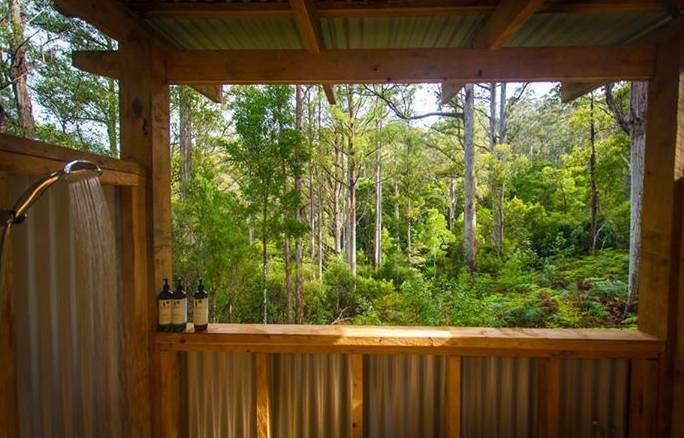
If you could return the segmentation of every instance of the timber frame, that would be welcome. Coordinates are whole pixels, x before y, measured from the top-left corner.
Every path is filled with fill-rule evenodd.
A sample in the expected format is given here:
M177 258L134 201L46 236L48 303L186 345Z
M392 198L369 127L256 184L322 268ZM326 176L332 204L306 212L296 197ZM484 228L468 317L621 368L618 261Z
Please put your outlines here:
M75 67L119 80L121 161L96 158L104 167L106 182L122 186L121 209L125 246L123 274L126 305L128 396L127 436L180 437L180 351L256 351L257 425L258 437L269 437L269 353L287 351L345 352L351 355L353 383L353 436L363 437L363 377L362 354L415 352L447 355L447 436L460 437L460 385L461 357L471 355L525 355L543 358L540 380L540 433L546 437L559 437L560 395L559 361L564 357L617 357L631 360L630 436L684 437L684 282L679 281L682 270L682 216L684 185L684 60L680 3L651 0L562 1L491 0L479 1L451 0L388 2L291 0L287 2L146 2L107 0L54 0L57 7L67 15L83 19L119 42L117 52L78 52L72 57ZM442 83L442 101L447 104L467 82L563 81L562 98L568 101L605 83L620 80L649 80L643 211L642 262L638 331L470 329L444 328L284 327L212 325L207 333L156 334L156 291L161 289L162 279L171 277L171 170L169 128L169 84L187 84L218 102L223 84L275 83L322 84L329 100L334 103L334 84L350 83L421 82ZM325 49L321 41L320 18L355 17L451 16L486 15L487 20L469 47L437 49ZM533 14L545 13L589 14L604 11L668 12L675 18L651 34L618 47L506 47L506 43ZM290 17L294 19L305 50L184 50L173 46L148 24L153 17ZM0 135L0 171L37 174L56 167L60 161L84 154ZM16 374L12 366L0 368L0 423L9 428L8 436L18 436L16 420ZM1 311L0 352L3 358L14 358L12 298ZM0 200L7 185L0 172Z

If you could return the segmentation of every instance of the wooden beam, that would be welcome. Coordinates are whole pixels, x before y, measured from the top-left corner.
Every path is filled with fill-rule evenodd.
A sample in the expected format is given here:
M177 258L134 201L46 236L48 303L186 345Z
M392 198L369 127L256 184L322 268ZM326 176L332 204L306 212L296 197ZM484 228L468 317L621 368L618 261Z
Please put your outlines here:
M561 402L560 383L560 360L555 357L545 359L540 363L539 382L539 432L540 438L556 438L560 437L560 406Z
M478 34L474 41L474 47L484 48L498 49L523 25L526 20L543 6L545 0L501 0L501 1Z
M450 103L453 98L459 93L461 89L465 86L466 82L449 80L442 82L441 87L440 99L442 104L446 104Z
M270 355L265 353L256 353L255 358L256 400L256 434L257 438L271 438L270 404L270 380L271 372Z
M644 80L653 77L655 52L650 44L624 47L504 48L494 51L483 49L366 49L322 51L318 56L299 50L169 51L167 59L167 78L170 83L194 84L221 83L241 84L256 83L314 84L367 83L403 83L442 82L446 80L473 82L558 81L591 81Z
M299 32L301 38L304 46L311 53L316 54L320 53L322 47L322 43L319 18L316 10L310 0L289 0Z
M445 358L446 362L445 407L446 425L446 438L460 438L461 434L461 365L462 361L460 356L448 356Z
M560 98L562 103L568 103L593 91L596 89L606 85L606 82L562 82L560 90Z
M150 36L151 34L145 25L121 2L110 0L54 0L55 7L63 14L70 17L77 17L87 22L111 38L121 41L127 38L133 33L140 35Z
M98 75L115 79L119 79L120 73L120 57L117 51L76 51L72 53L72 65L77 69ZM221 103L223 98L223 89L222 85L200 85L191 86L199 93L216 103Z
M333 85L322 85L325 94L329 104L332 105L336 105L336 98Z
M0 302L0 357L2 357L2 366L0 366L0 422L4 434L9 437L19 437L18 422L18 402L16 360L16 339L14 305L14 295L17 291L12 288L12 244L11 239L6 245L7 254L3 262L5 263L4 270L0 269L0 273L5 273L0 279L0 287L4 287L5 293L4 302ZM0 172L0 208L11 208L9 191L10 187L9 177L5 172Z
M363 355L357 354L351 354L352 380L352 438L363 438L364 434L364 417L363 398L364 384L363 361Z
M312 2L320 17L325 18L415 16L444 16L489 15L497 8L498 1L442 0L426 1L404 1L400 2L386 1L360 2L316 1ZM137 2L129 5L133 10L149 18L159 17L180 18L188 17L232 18L292 17L293 11L285 2L217 2L211 3L189 2ZM547 2L540 12L579 14L620 12L668 12L662 0L610 0L598 1L584 0L569 2Z
M657 357L664 349L663 341L636 331L609 330L464 328L456 327L391 327L319 326L235 324L212 324L205 333L156 333L157 347L162 350L195 351L308 352L382 354L410 353L419 354L490 355L544 357L562 354L575 357L635 357L650 358Z

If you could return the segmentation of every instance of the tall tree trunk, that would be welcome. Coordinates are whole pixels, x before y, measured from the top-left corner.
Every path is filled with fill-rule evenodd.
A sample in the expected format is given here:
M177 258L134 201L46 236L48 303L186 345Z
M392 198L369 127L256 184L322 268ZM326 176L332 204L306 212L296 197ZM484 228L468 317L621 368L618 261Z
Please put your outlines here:
M347 161L347 191L348 189L347 214L346 247L348 264L353 276L356 276L357 268L356 245L356 164L354 145L354 136L355 130L354 123L353 100L352 87L349 85L347 96L348 111L350 127L347 140L347 151L346 155Z
M407 253L409 264L411 264L412 256L412 214L411 210L412 204L410 196L407 201Z
M496 83L490 83L490 90L489 136L490 162L489 176L490 190L490 198L492 209L492 246L498 255L502 253L502 238L501 234L502 224L502 209L499 178L497 174L497 165L498 158L496 146L498 142L499 125L497 122L498 109L497 104L497 88Z
M596 154L595 141L596 134L595 125L594 102L594 95L592 91L590 98L590 144L591 150L589 162L590 189L591 193L590 206L590 252L593 256L596 252L596 247L598 235L598 221L597 217L598 207L598 196L596 178Z
M318 217L317 242L317 255L318 265L317 274L318 272L317 278L320 279L322 278L323 266L323 198L321 185L319 185L317 190L318 206L317 213Z
M192 169L193 137L192 115L193 109L191 90L184 86L179 89L179 141L180 149L183 160L183 166L181 176L181 181L186 184L191 178Z
M118 156L118 132L119 108L118 101L115 97L110 99L111 104L107 105L106 116L106 121L107 133L109 141L109 146L112 156ZM115 80L111 78L106 78L107 90L110 96L118 96L117 84ZM116 50L112 39L106 37L107 46L108 50Z
M475 167L474 128L474 88L472 84L465 84L464 123L464 225L464 251L467 264L472 272L477 270L476 222Z
M23 20L21 6L19 0L9 0L10 14L12 33L10 40L10 58L11 60L10 71L17 108L19 125L23 136L30 138L35 137L35 121L33 115L32 103L28 88L28 70L26 58L26 48L24 32L25 25Z
M501 91L500 93L499 120L499 126L498 139L499 143L506 143L507 127L507 117L506 112L507 108L507 87L505 82L500 84Z
M396 231L397 245L400 245L401 240L400 223L400 209L399 198L400 194L398 177L395 176L394 181L394 215Z
M303 237L301 233L297 233L295 240L295 286L296 316L296 323L303 324L304 313L303 290ZM298 224L303 221L305 206L302 200L302 166L297 166L294 177L294 188L298 204L295 207L295 220ZM296 86L296 125L298 130L302 131L302 126L303 106L301 85Z
M294 324L296 315L295 304L295 298L293 293L291 277L291 268L290 266L291 260L290 238L286 231L284 238L284 254L283 258L284 264L284 285L286 294L287 312L287 320L288 324Z
M268 265L267 236L268 202L268 198L265 194L262 200L262 225L261 229L262 249L262 276L263 298L263 323L268 324L268 289L267 285Z
M375 179L375 220L374 253L373 263L376 270L381 266L382 260L382 202L381 155L379 149L376 154Z
M342 241L341 237L342 231L342 227L340 203L342 185L339 181L341 180L340 174L340 170L343 166L343 159L342 155L339 151L339 145L337 137L335 141L337 145L335 149L335 165L334 170L335 174L335 178L333 178L333 191L332 195L333 209L333 215L332 222L334 245L335 254L340 255L342 248Z
M645 140L645 132L648 86L648 82L632 82L630 98L631 126L631 133L630 176L631 183L630 198L631 203L630 230L629 274L628 287L628 294L626 306L628 311L638 296L639 271L640 267L640 252L642 205L644 170Z
M449 177L449 200L448 223L448 227L450 231L454 230L455 219L456 215L456 197L455 182L453 177Z

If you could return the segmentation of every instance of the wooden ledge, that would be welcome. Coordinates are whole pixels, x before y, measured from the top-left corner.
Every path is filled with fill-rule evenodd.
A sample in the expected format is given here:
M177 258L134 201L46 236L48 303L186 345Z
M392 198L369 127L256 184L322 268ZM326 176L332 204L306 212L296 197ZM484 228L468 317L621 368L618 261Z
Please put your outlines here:
M635 330L595 329L522 329L500 328L414 327L339 326L234 324L211 324L206 332L196 334L190 329L184 333L156 333L156 344L158 349L164 351L230 351L388 354L405 353L428 354L447 354L471 356L581 357L586 358L655 358L664 351L664 341Z
M5 134L0 134L0 171L14 173L22 175L42 175L62 169L66 162L78 159L88 160L97 164L104 171L100 179L103 184L107 184L123 186L136 186L142 183L145 172L144 168L137 163L96 154L43 142Z

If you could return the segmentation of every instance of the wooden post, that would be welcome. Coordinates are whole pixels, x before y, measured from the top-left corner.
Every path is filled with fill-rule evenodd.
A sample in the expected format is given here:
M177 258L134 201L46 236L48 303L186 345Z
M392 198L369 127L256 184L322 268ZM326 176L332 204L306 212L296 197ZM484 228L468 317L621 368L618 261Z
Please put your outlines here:
M353 438L363 438L363 417L364 413L363 404L364 377L363 368L363 355L359 354L351 354L352 378L352 434Z
M645 359L631 361L630 386L629 425L629 438L636 438L654 436L657 420L656 416L657 400L657 393L653 389L657 387L658 383L658 361Z
M655 68L655 78L649 82L646 132L641 241L641 268L639 278L639 298L638 321L639 329L666 341L666 351L658 368L659 379L649 382L656 385L649 389L657 394L657 406L655 428L650 430L653 436L669 436L671 416L675 418L682 416L684 407L678 407L679 412L672 412L673 388L673 361L678 321L683 315L677 313L680 247L680 207L675 184L684 176L682 149L684 145L684 117L682 101L682 45L681 34L672 39L658 45Z
M166 82L165 67L161 51L144 37L132 33L120 42L121 63L120 82L120 102L121 154L122 158L138 162L146 169L144 216L146 241L146 259L135 258L135 272L146 270L148 274L146 284L140 283L143 279L136 277L136 290L128 293L144 295L135 299L138 306L146 305L147 321L144 334L142 321L130 321L129 327L134 328L136 339L148 348L149 360L142 366L148 369L135 371L148 377L140 382L139 393L148 395L134 402L130 409L140 409L140 421L151 422L148 416L152 416L151 436L180 437L180 401L179 354L175 352L161 353L155 351L153 339L157 323L156 294L161 288L164 278L171 278L171 230L169 116L169 88ZM123 208L142 207L140 203L142 194L135 194ZM139 209L135 220L140 220L142 213ZM143 249L138 248L138 257ZM145 406L152 406L151 412ZM144 238L138 234L137 239Z
M7 257L4 278L0 278L0 287L4 281L5 293L4 305L0 308L0 355L1 359L0 364L0 423L2 431L9 437L19 436L18 431L17 388L16 359L16 345L14 311L14 302L12 284L11 241L7 245ZM8 175L0 171L0 208L9 208L9 188ZM0 227L0 232L4 231Z
M256 390L256 431L257 438L271 438L270 406L270 354L266 353L255 353L255 368Z
M459 438L461 435L461 364L462 358L459 356L446 356L446 391L445 396L446 438Z
M541 360L539 376L539 434L541 438L558 438L560 435L560 362L556 357L546 358Z

